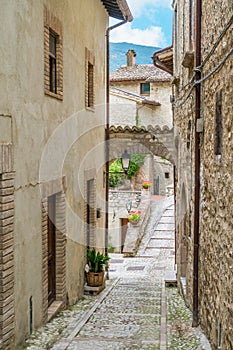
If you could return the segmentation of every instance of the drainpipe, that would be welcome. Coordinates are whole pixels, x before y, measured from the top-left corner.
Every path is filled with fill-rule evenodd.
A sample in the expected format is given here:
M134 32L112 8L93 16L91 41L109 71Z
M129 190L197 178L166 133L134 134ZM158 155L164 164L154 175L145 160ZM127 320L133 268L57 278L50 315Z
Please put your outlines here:
M195 183L194 206L194 235L193 274L193 327L197 327L199 322L198 321L198 291L199 287L198 282L198 276L199 244L199 238L200 198L200 134L197 130L197 120L201 118L201 86L199 83L195 88ZM202 0L196 0L196 13L195 44L195 66L197 67L195 79L197 81L201 79L201 72L198 68L201 64L201 20Z
M114 25L107 28L106 33L106 119L105 140L105 159L106 163L105 172L106 170L105 177L105 191L106 189L105 198L105 254L109 253L108 252L108 214L109 208L108 204L109 186L109 151L110 143L109 139L110 139L109 135L110 135L109 131L110 125L110 116L109 101L110 103L109 88L110 84L109 83L109 70L110 66L109 61L110 52L109 37L110 31L128 22L128 18L126 16L126 19Z

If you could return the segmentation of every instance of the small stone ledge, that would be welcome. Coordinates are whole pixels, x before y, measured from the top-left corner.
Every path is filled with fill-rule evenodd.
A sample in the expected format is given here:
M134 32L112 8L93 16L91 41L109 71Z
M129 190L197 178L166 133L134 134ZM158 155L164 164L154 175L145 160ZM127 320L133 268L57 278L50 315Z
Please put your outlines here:
M48 311L48 322L52 320L51 319L55 317L64 307L64 302L62 301L55 301L49 306Z
M92 295L96 295L100 293L105 287L105 280L104 282L101 286L95 287L90 286L86 284L84 286L84 294Z
M176 287L177 285L176 271L172 270L168 270L168 272L167 270L164 277L165 287Z

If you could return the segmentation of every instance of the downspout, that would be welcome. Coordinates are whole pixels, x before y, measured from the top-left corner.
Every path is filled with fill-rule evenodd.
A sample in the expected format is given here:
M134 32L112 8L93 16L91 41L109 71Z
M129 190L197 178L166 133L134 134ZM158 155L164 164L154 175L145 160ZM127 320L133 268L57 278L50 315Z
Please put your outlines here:
M198 282L198 272L199 268L198 264L199 256L199 236L200 194L200 134L197 130L197 122L201 117L201 85L197 84L195 88L195 183L194 206L194 235L193 274L193 327L197 327L199 322L198 321L198 291L199 287ZM196 13L195 44L195 66L197 67L195 77L196 81L201 80L201 70L197 68L200 67L201 63L201 20L202 4L202 0L196 0Z
M108 217L109 207L108 203L109 187L109 151L110 143L109 139L110 139L109 135L110 135L109 131L110 125L110 114L109 101L110 103L109 89L110 85L109 80L109 70L110 66L109 61L109 56L110 51L109 44L109 37L110 31L128 22L127 16L126 19L114 25L107 28L106 33L106 119L105 140L105 159L106 163L105 172L105 192L106 190L105 197L105 254L109 253L108 252Z

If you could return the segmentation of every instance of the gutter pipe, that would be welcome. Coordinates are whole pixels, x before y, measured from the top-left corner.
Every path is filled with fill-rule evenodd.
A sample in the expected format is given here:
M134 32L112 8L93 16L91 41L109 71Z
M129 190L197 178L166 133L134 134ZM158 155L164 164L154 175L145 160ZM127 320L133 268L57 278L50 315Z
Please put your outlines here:
M110 114L109 101L110 103L109 90L110 85L109 80L109 70L110 66L109 61L109 56L110 51L109 38L110 31L128 22L128 17L126 17L126 19L114 25L107 28L106 33L106 118L105 141L105 159L106 163L105 172L105 207L105 253L107 256L108 252L108 230L109 226L108 217L109 207L108 203L109 187L109 151L110 143L109 139L110 139L109 135L110 135L109 131L110 125Z
M199 323L198 318L198 291L199 287L198 282L198 273L199 268L198 264L199 256L199 241L200 207L200 134L197 130L197 120L201 118L201 84L197 84L195 88L195 160L194 158L195 166L195 183L194 206L194 231L193 272L193 324L192 322L193 327L197 327ZM195 43L195 66L200 68L201 64L201 20L202 4L202 0L196 0L196 14ZM196 81L199 81L201 78L201 70L197 69L196 72Z

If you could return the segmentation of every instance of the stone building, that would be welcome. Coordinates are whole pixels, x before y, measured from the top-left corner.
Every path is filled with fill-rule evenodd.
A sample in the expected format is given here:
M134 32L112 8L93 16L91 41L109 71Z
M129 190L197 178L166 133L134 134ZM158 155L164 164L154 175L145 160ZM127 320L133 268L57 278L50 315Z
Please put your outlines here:
M136 54L134 50L129 50L126 55L127 57L127 65L120 68L110 73L110 104L111 125L132 126L134 125L139 126L157 125L161 127L165 126L172 127L172 115L170 103L171 85L171 75L156 67L152 64L136 64Z
M143 187L137 183L146 179L154 182L149 192L164 195L167 193L166 188L172 183L173 175L173 163L161 159L164 155L170 152L167 150L170 137L170 133L172 128L172 113L170 101L171 89L171 74L167 73L151 64L136 64L136 52L130 49L126 55L126 65L110 73L110 119L111 129L110 133L113 131L115 135L110 144L110 161L115 157L111 155L116 154L118 148L122 150L119 146L127 148L128 152L132 154L137 153L145 153L149 155L145 158L145 164L140 170L136 183L130 185L132 188L124 192L115 188L110 193L109 199L110 203L109 220L109 245L115 249L114 252L124 252L124 243L130 231L127 227L127 212L125 206L127 199L131 199L134 204L133 209L137 207L138 189L140 192ZM156 145L154 150L147 144L144 139L150 140L149 145ZM163 140L159 138L168 130L168 138L164 135ZM128 139L127 132L131 134ZM132 135L136 132L135 139Z
M132 20L132 16L125 0L98 1L94 0L61 2L53 0L41 1L5 1L1 2L0 73L0 93L1 97L0 116L0 312L0 349L11 349L49 319L57 309L73 302L82 294L84 282L84 268L86 261L86 246L94 246L100 249L105 249L105 218L103 214L97 219L96 208L100 207L104 211L105 188L103 182L103 173L105 161L105 151L104 146L105 132L106 70L106 32L108 28L109 15L120 20Z
M130 49L126 55L126 65L110 73L110 122L112 126L116 127L120 126L125 127L131 127L136 126L139 128L151 126L155 128L172 128L172 113L170 101L171 89L171 74L160 69L151 64L136 64L136 52ZM166 165L159 164L157 159L152 162L155 170L151 178L152 182L155 177L158 181L158 175L161 179L160 186L157 183L157 194L166 194L165 183L169 182L161 178L162 173L164 178L167 169Z
M233 170L232 166L233 156L233 74L232 46L233 42L232 23L232 1L214 1L200 0L181 1L173 0L174 14L174 37L173 47L174 51L173 102L175 136L175 143L177 148L176 181L176 247L177 279L179 287L182 291L187 304L193 311L193 326L201 325L213 348L227 350L233 348L233 296L232 292L233 278L233 224L232 220L233 200ZM165 66L168 62L155 53L155 57Z

